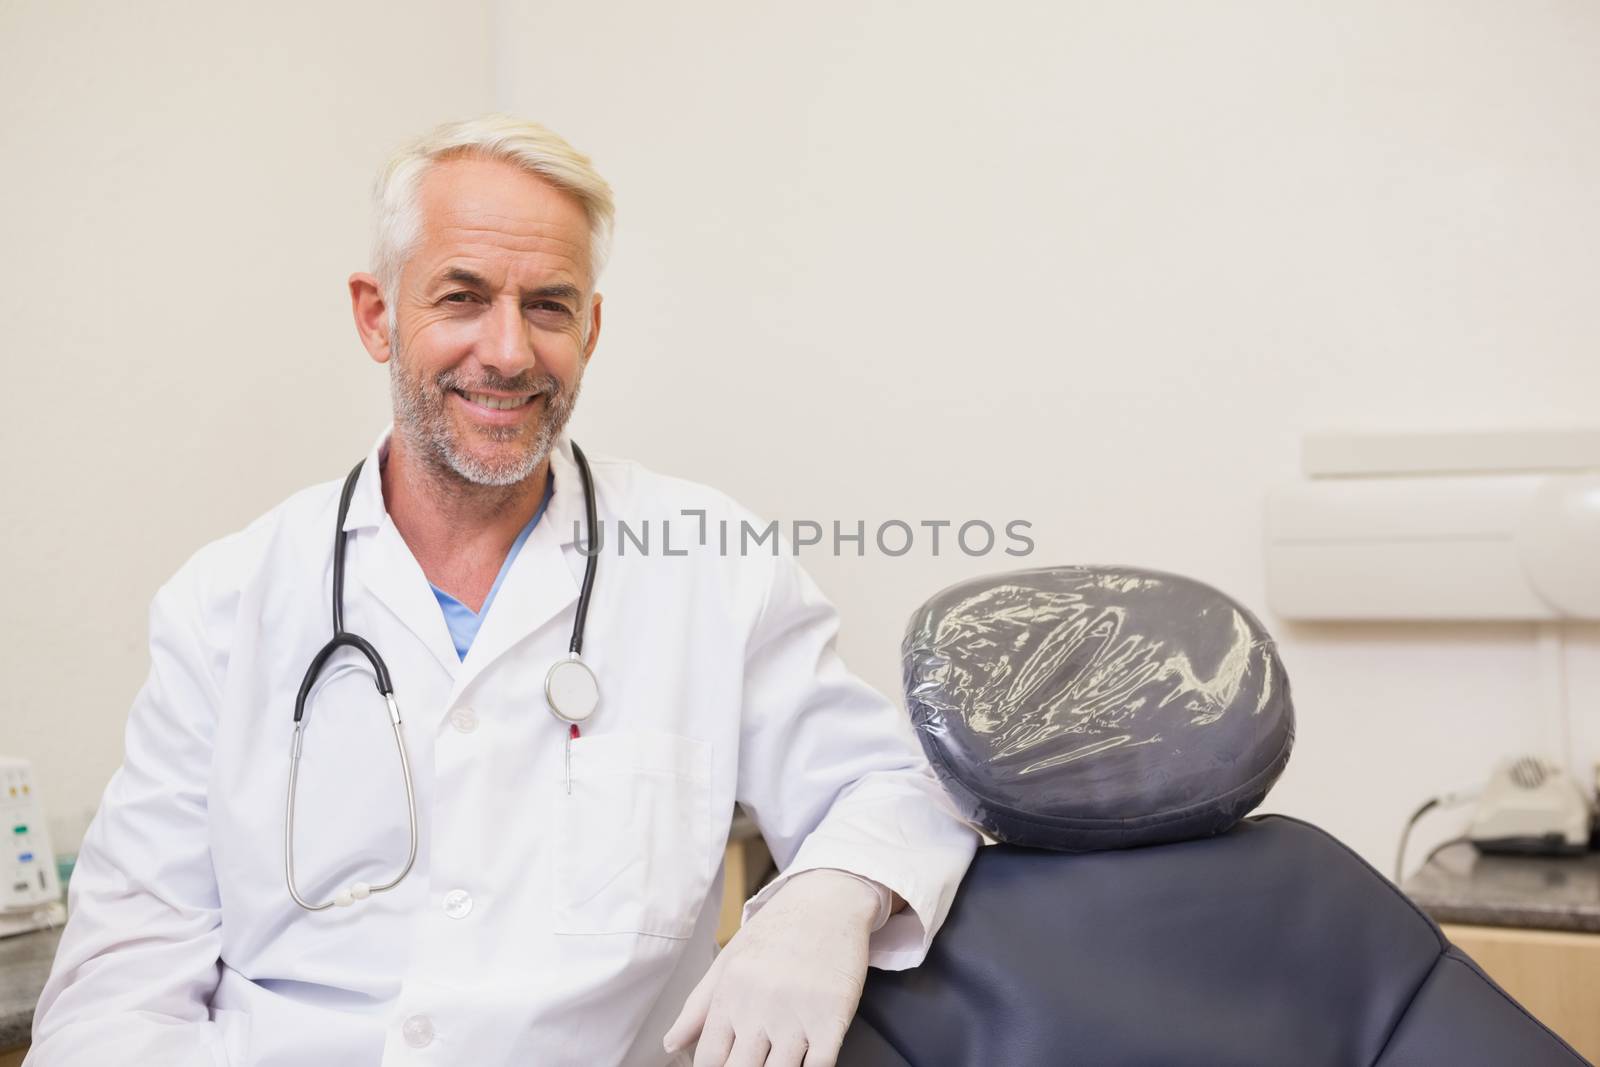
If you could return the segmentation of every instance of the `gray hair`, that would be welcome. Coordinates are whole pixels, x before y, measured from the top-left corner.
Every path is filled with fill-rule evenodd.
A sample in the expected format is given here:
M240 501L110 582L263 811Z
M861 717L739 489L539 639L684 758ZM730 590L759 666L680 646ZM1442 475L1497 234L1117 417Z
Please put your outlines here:
M373 271L385 296L393 323L395 291L403 266L421 232L417 193L423 176L437 161L462 157L504 161L544 179L578 199L589 221L591 282L598 279L609 254L614 215L612 191L587 158L554 132L539 124L501 114L443 124L401 150L384 166L373 189L376 212L372 259Z

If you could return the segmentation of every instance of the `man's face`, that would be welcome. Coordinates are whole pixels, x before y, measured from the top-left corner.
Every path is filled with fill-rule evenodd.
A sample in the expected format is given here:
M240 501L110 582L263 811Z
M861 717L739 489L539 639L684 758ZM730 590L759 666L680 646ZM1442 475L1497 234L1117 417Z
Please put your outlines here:
M600 297L592 293L588 218L578 200L545 181L500 161L460 159L436 164L419 185L420 234L393 293L394 328L389 335L391 382L397 432L428 466L478 485L512 485L531 475L545 459L575 405L584 368L598 335Z

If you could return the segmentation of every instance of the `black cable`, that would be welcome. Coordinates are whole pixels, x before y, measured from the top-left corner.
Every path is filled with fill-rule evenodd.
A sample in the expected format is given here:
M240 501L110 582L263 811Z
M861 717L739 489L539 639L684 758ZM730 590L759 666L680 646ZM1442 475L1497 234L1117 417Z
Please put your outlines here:
M1439 798L1435 797L1428 800L1412 813L1403 829L1397 852L1393 881L1398 885L1403 874L1405 853L1409 837L1411 832L1419 820L1430 811L1439 806Z
M1422 805L1410 816L1402 833L1395 861L1394 881L1398 885L1404 870L1404 859L1410 833L1423 816L1436 808L1456 806L1476 800L1480 791L1475 788L1470 790L1447 792L1431 798ZM1429 853L1424 863L1433 858L1443 847L1469 840L1469 837L1457 837L1443 843Z

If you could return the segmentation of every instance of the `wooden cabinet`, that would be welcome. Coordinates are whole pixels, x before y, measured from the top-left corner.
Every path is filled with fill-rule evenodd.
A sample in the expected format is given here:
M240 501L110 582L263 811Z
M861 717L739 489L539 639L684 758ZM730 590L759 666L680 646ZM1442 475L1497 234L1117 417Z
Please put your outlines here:
M1453 924L1442 924L1443 933L1529 1011L1591 1061L1600 1062L1600 934Z

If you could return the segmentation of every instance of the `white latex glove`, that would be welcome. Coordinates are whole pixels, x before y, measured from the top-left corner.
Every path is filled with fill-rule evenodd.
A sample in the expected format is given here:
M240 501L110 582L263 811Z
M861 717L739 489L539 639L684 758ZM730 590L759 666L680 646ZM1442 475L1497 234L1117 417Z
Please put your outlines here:
M834 1067L841 1043L859 1004L868 964L868 941L880 908L876 890L851 874L820 868L794 876L736 933L689 996L663 1043L670 1054L699 1038L693 1067Z

